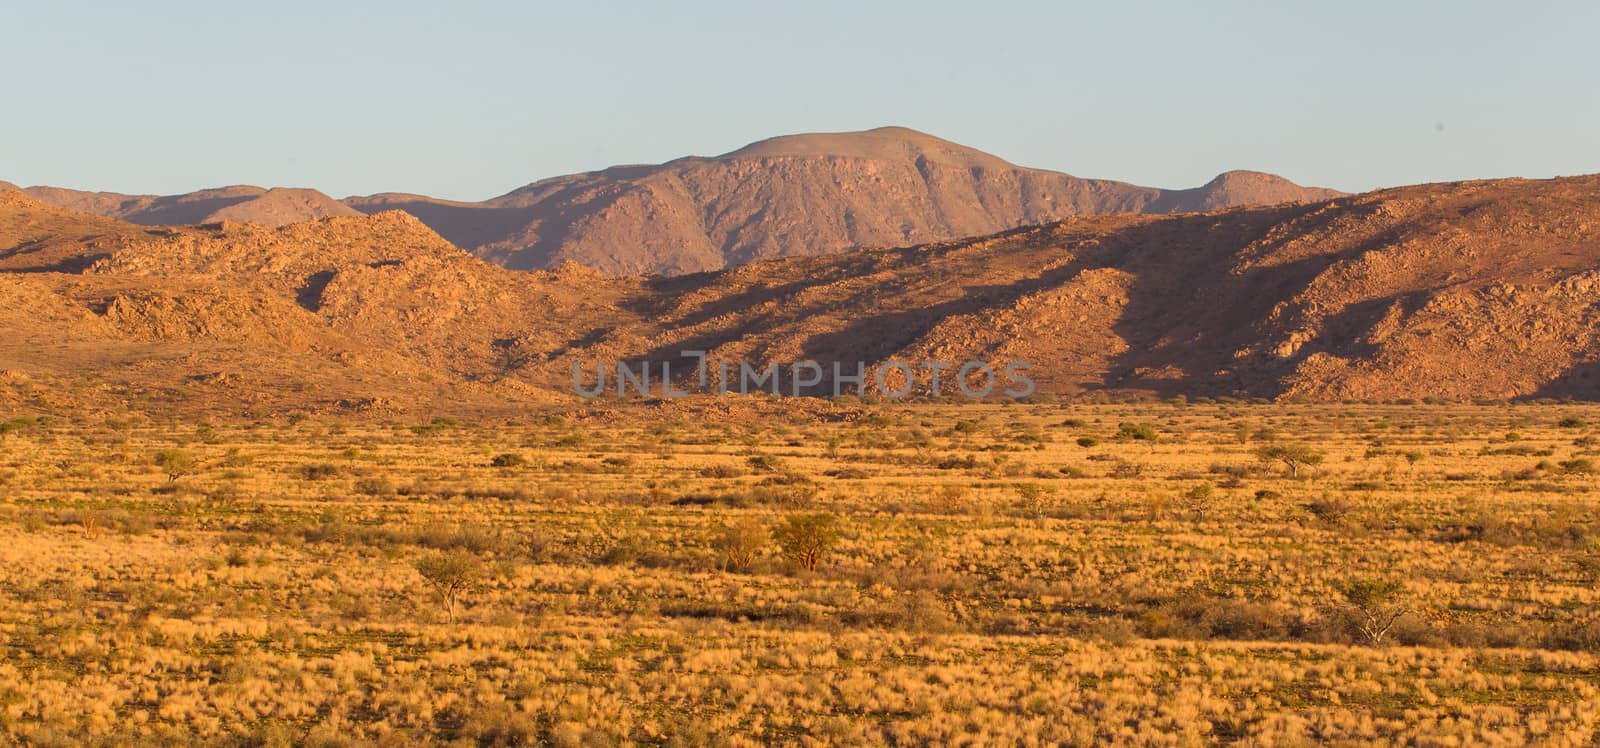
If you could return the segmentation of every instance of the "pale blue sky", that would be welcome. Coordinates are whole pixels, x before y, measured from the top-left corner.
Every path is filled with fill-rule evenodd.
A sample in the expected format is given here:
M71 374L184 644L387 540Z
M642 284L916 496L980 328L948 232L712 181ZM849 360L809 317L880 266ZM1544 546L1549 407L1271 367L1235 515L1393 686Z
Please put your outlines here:
M1226 168L1258 169L1344 190L1460 178L1600 172L1600 5L1590 3L1215 2L1207 3L929 2L368 2L157 2L5 3L0 9L0 180L120 191L169 193L233 183L314 187L338 196L389 190L480 200L544 177L614 165L720 153L775 134L906 125L991 152L1020 164L1164 187L1196 186Z

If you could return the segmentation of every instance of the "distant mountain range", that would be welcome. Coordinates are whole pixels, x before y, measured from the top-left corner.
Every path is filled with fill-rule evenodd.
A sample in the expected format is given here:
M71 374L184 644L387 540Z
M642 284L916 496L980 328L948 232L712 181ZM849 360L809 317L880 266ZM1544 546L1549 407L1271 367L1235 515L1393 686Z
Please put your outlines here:
M652 166L625 166L543 180L483 202L455 202L418 195L388 193L337 200L314 190L237 186L172 196L126 195L48 187L26 187L27 194L49 204L144 225L200 224L231 220L277 226L295 222L397 209L411 214L455 245L510 269L542 269L573 261L608 275L680 274L717 269L766 258L837 253L867 247L902 246L985 234L1087 214L1200 212L1228 207L1322 200L1342 194L1328 189L1303 187L1271 174L1231 171L1196 189L1165 190L1017 166L989 154L906 128L888 127L863 132L785 136L762 141L717 157L688 157Z
M605 361L677 362L680 350L706 350L714 361L880 364L890 361L1029 361L1040 394L1071 396L1096 393L1342 399L1555 397L1600 398L1600 175L1536 181L1513 179L1412 186L1312 202L1176 215L1090 215L983 236L843 254L757 260L717 272L669 278L608 277L569 262L552 271L515 272L473 257L403 211L333 217L274 228L228 221L185 227L148 227L49 205L16 191L0 189L0 404L12 409L174 412L186 408L267 414L301 410L519 409L530 403L573 403L572 366Z

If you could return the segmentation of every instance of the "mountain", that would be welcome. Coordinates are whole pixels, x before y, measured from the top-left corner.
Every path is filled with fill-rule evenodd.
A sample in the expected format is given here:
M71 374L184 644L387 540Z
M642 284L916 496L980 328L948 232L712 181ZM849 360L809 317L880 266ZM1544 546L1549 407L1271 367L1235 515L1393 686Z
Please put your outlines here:
M514 272L467 254L403 211L270 227L235 223L155 229L51 207L13 191L0 196L0 401L36 407L247 409L259 413L312 409L508 411L533 403L580 402L572 393L572 367L617 360L671 362L686 387L683 350L703 350L719 361L882 365L890 361L1028 361L1040 393L1071 397L1122 394L1342 399L1568 397L1600 400L1600 175L1536 181L1514 179L1411 186L1322 201L1171 215L1087 215L980 237L839 254L779 258L683 277L611 278L572 263L550 271ZM29 259L48 245L51 263Z
M360 215L357 211L316 190L287 188L266 189L253 186L231 186L172 196L132 195L104 192L87 192L54 187L30 187L23 190L30 196L50 204L78 211L115 218L140 225L175 225L211 223L227 220L274 226L335 216Z
M47 410L78 407L174 412L185 409L269 412L338 408L385 409L392 403L414 408L437 402L458 409L478 403L545 401L555 397L550 389L507 379L502 372L524 346L552 350L592 332L595 325L616 325L622 305L606 288L627 289L639 284L609 280L596 288L587 272L523 273L498 268L457 249L408 214L398 212L323 219L275 228L229 221L190 227L152 228L60 209L11 190L0 194L0 327L0 400ZM41 245L53 247L48 266L30 259Z
M1028 361L1042 391L1075 396L1099 391L1225 396L1361 399L1561 396L1600 399L1600 176L1537 181L1504 180L1405 187L1320 202L1173 216L1088 216L992 236L899 249L762 262L718 273L656 282L654 305L640 308L644 327L627 330L627 341L593 340L596 358L671 359L679 349L707 350L714 359L763 361ZM650 342L643 350L629 342L641 336Z
M1330 190L1301 187L1280 177L1256 172L1227 172L1198 189L1164 190L1016 166L995 156L906 128L888 127L860 132L794 135L764 140L717 157L685 157L660 165L619 167L543 180L483 202L457 202L404 193L385 193L337 201L315 190L236 186L168 196L88 192L52 187L28 187L26 193L52 205L145 225L176 225L236 221L275 226L324 218L400 210L413 215L454 244L511 270L546 269L571 261L613 276L694 273L775 257L839 253L867 247L900 246L974 236L1086 214L1195 212L1236 206L1321 200L1342 194Z
M547 268L570 260L615 276L654 273L672 275L711 270L773 257L835 253L870 246L899 246L985 234L1089 213L1172 213L1254 204L1326 199L1341 193L1298 186L1279 177L1252 172L1230 172L1197 189L1170 191L1020 167L980 151L906 128L890 127L860 132L785 136L762 141L714 158L689 157L654 166L627 166L543 180L482 203L451 202L401 193L348 198L345 203L365 213L398 208L414 215L454 243L496 263L515 269Z

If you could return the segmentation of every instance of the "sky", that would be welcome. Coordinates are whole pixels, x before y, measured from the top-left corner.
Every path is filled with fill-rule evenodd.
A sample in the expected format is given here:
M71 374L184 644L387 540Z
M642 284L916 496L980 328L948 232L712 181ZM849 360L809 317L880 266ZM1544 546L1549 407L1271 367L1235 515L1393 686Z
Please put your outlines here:
M1354 191L1419 182L1511 176L1540 177L1600 172L1600 4L1469 2L870 2L430 2L64 2L0 4L0 180L122 192L167 194L230 184L313 187L338 197L392 190L479 201L538 179L615 165L721 153L779 134L903 125L984 150L1021 165L1160 187L1193 187L1228 169L1268 170L1304 184Z

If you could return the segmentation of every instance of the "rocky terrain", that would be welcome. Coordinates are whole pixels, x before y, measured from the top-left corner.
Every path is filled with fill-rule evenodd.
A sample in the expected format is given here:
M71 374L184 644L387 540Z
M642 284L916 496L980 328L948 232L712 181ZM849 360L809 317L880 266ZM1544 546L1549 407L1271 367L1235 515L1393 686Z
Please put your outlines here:
M1331 198L1339 192L1301 187L1275 175L1231 171L1196 189L1164 190L1016 166L994 156L906 128L890 127L861 132L785 136L762 141L720 156L684 158L655 166L627 166L542 180L485 202L458 202L394 193L349 198L341 204L316 191L233 187L168 197L89 193L45 187L28 188L28 194L50 204L142 224L187 224L234 220L273 226L334 216L400 210L411 213L454 244L511 269L548 269L570 260L613 276L692 273L781 256L828 254L861 248L899 246L988 234L1082 214L1190 212Z
M610 278L574 264L543 272L509 271L461 251L409 214L396 211L271 228L231 222L155 229L55 208L13 191L0 192L0 320L10 332L0 344L0 397L48 408L54 402L87 402L110 408L185 403L256 409L474 407L575 400L570 393L573 364L620 360L676 361L681 349L707 350L720 361L1029 361L1041 393L1073 397L1097 393L1338 399L1568 397L1600 399L1600 176L1538 181L1501 180L1406 187L1316 202L1176 215L1084 216L982 237L844 254L761 260L718 272L667 278Z

